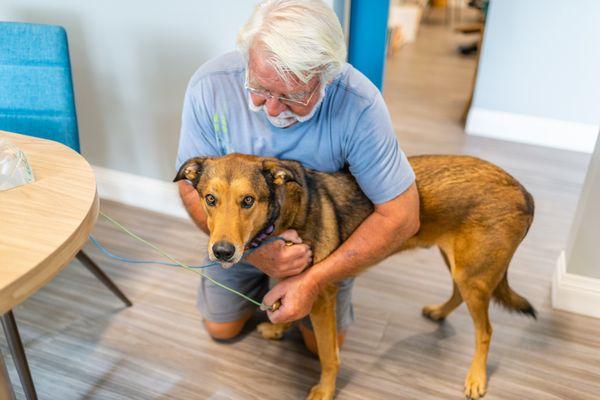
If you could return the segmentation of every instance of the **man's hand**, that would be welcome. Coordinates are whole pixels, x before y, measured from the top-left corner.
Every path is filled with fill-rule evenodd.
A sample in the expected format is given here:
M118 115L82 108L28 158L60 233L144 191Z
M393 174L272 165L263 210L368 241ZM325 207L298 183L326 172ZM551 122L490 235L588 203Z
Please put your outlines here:
M284 241L278 240L272 242L258 248L244 259L255 266L270 277L277 279L281 279L297 275L312 263L312 252L308 246L302 243L302 241L295 230L288 230L279 235L287 241L295 244L288 247Z
M281 305L277 311L268 311L267 314L272 323L284 323L298 320L309 314L320 290L316 282L308 273L304 272L299 275L294 276L281 281L274 286L265 296L262 303L271 307L277 300L281 301Z

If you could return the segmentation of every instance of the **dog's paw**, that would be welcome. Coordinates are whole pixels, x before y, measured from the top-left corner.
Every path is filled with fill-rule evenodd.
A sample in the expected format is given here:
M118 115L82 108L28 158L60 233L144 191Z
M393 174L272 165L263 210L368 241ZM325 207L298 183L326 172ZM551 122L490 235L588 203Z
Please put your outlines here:
M278 340L282 338L284 333L286 329L286 324L273 324L268 322L264 322L257 325L257 330L264 338L272 340Z
M485 372L482 373L473 369L469 370L469 371L465 380L465 388L464 392L467 399L474 400L480 399L485 395L486 391L486 376Z
M433 321L440 322L444 320L446 316L442 311L440 306L438 305L428 305L424 307L423 306L422 312L423 316Z
M309 394L305 400L332 400L335 389L335 387L326 387L320 384L316 384L311 390Z

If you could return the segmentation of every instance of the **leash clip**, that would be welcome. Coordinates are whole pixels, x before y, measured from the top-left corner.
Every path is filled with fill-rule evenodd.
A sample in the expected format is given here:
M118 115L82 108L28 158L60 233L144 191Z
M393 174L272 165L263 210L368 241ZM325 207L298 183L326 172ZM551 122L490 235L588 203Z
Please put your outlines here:
M263 303L260 304L259 309L262 311L276 311L281 307L281 303L278 299L273 305L269 306Z

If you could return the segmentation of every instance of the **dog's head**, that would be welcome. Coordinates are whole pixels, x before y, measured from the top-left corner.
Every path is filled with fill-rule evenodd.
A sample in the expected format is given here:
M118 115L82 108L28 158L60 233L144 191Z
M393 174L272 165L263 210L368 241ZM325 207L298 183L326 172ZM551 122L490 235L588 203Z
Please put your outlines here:
M303 192L304 178L303 166L298 162L236 154L220 157L198 157L187 160L181 167L173 181L177 181L185 179L191 182L199 194L201 203L207 218L207 223L210 233L208 248L209 258L220 262L224 267L228 267L240 261L245 250L255 246L270 235L289 227L300 205Z

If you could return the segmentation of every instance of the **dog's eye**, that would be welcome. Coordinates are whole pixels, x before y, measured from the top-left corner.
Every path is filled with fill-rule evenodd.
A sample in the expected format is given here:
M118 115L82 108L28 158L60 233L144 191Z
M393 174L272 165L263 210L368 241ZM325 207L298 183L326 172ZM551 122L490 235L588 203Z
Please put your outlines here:
M216 202L216 198L213 195L209 194L205 196L205 200L207 204L207 205L211 206L215 206Z
M245 196L242 201L242 202L241 206L244 208L249 208L253 205L254 201L254 198L251 196Z

